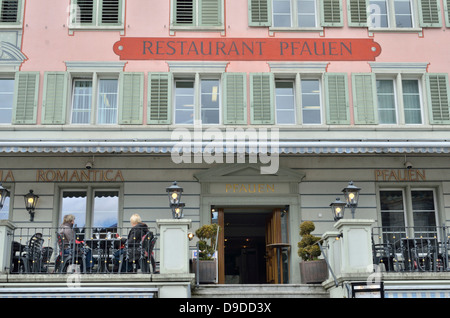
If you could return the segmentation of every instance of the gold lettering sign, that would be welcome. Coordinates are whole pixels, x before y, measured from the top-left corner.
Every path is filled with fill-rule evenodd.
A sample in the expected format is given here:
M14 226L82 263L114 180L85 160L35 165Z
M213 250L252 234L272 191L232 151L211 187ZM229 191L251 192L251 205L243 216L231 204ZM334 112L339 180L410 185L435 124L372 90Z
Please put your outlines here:
M397 181L395 182L404 181L426 181L426 175L425 170L413 169L382 169L378 170L375 170L375 181Z
M0 180L3 182L15 182L14 176L12 171L10 170L9 170L6 172L2 170L0 170Z
M225 192L228 193L275 193L275 184L226 184L225 187Z
M124 181L121 170L98 170L95 169L91 170L37 170L36 181L39 182L95 182L93 181L107 182Z

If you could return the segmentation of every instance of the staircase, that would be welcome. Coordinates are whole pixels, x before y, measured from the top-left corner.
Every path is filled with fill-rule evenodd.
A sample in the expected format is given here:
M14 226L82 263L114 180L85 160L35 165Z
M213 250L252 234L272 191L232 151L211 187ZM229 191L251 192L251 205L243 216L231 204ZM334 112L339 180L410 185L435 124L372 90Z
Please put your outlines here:
M206 285L195 286L192 290L191 298L270 298L329 298L329 293L319 284L315 285L311 284L289 284L285 285L263 284L244 284L246 285L231 284L223 285L216 284Z

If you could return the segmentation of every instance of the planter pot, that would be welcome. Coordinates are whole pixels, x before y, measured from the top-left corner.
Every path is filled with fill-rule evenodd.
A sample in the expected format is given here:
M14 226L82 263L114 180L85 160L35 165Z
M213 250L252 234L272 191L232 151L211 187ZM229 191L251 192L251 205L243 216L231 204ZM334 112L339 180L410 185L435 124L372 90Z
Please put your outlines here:
M198 264L199 264L199 283L216 283L216 267L216 261L214 260L200 260ZM197 259L193 260L193 274L194 272L197 276Z
M300 262L300 268L301 282L304 284L308 284L321 283L328 278L328 270L326 262L323 258L319 260L309 261L304 261Z

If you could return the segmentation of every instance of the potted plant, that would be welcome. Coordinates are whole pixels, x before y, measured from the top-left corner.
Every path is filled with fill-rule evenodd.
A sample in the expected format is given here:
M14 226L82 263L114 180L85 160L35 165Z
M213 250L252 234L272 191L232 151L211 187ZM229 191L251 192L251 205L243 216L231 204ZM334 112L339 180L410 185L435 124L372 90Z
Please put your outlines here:
M217 276L217 270L216 260L214 259L214 255L216 251L217 235L220 227L216 224L205 224L198 229L195 233L199 240L198 245L199 252L197 257L198 261L199 271L199 282L204 283L215 283ZM197 273L197 259L193 264L194 273Z
M298 255L303 259L300 263L300 271L302 283L310 284L313 283L320 283L328 278L328 270L326 262L324 259L319 259L321 252L318 242L322 239L311 234L315 229L315 224L311 221L304 221L300 226L300 235L302 239L298 244Z

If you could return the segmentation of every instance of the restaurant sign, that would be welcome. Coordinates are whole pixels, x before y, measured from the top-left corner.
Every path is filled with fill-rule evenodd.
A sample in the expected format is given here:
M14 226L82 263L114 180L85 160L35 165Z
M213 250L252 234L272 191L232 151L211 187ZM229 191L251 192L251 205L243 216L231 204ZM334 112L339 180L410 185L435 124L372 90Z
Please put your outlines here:
M372 39L341 39L329 38L325 39L277 38L153 38L123 37L113 45L114 52L119 55L121 60L214 60L221 61L226 60L255 61L259 60L264 61L373 61L381 52L381 46Z

